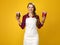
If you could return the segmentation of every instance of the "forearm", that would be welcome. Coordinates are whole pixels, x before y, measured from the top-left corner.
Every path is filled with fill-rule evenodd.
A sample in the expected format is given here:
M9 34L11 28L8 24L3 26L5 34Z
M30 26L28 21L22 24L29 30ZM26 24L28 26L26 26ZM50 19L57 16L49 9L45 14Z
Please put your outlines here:
M22 21L21 23L20 20L18 20L18 24L23 30L25 26L25 23Z
M44 24L46 18L47 12L43 11L42 14L42 19L41 24Z
M18 24L22 29L22 22L21 24L20 20L18 20Z
M19 21L18 19L18 24L21 25L20 19Z
M46 17L42 18L41 24L43 25L45 21Z

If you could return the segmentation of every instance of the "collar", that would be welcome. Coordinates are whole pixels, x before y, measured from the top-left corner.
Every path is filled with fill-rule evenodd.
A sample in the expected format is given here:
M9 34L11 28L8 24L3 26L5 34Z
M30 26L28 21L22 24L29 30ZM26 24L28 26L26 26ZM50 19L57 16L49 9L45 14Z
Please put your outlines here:
M29 13L27 13L28 18L29 17ZM36 16L34 15L33 15L32 18Z

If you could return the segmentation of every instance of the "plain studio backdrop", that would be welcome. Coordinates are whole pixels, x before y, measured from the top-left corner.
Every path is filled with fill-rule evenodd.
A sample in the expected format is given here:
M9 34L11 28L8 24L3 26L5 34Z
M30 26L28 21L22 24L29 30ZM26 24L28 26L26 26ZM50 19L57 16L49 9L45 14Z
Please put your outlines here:
M40 39L39 38L40 42L39 40L39 45L60 45L60 12L59 14L60 10L60 0L0 0L0 45L23 45L23 38L25 29L22 30L20 26L19 28L19 26L16 19L16 12L20 11L19 12L21 13L21 19L20 17L21 22L22 20L23 15L27 13L27 4L30 2L34 3L36 7L37 11L36 9L36 13L39 15L40 19L41 22L42 18L42 12L43 10L47 11L47 15L44 25L41 29L38 29L38 31Z

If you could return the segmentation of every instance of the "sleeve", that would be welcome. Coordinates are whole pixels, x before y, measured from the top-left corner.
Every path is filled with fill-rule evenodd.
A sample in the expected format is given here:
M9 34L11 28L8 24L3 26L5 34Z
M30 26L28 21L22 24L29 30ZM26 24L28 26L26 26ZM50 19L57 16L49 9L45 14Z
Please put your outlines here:
M41 23L38 15L37 17L37 23L36 24L39 30L42 26L44 25L42 24Z
M23 16L21 26L19 23L19 25L23 30L25 26L25 22L26 16Z

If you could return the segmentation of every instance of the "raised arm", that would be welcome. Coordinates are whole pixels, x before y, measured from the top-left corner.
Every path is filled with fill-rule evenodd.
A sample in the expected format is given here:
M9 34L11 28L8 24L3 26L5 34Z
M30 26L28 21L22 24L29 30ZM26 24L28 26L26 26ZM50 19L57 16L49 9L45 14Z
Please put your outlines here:
M40 29L43 25L40 21L40 19L38 15L37 17L37 21L36 26Z
M40 29L44 24L46 18L47 12L43 11L42 14L42 21L40 23L40 19L38 15L37 17L37 27Z
M23 15L22 21L23 22L19 23L19 25L23 30L25 27L25 21L26 17L24 16Z
M26 17L24 16L23 15L22 22L20 22L20 16L19 18L20 14L18 11L16 14L16 18L18 22L18 24L23 30L25 26L25 21Z

